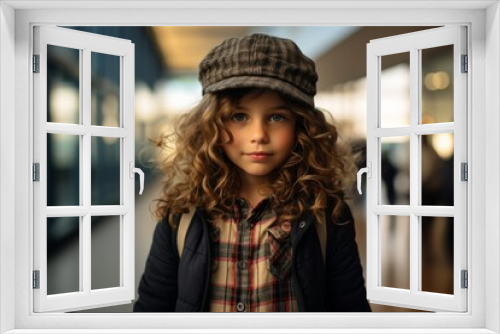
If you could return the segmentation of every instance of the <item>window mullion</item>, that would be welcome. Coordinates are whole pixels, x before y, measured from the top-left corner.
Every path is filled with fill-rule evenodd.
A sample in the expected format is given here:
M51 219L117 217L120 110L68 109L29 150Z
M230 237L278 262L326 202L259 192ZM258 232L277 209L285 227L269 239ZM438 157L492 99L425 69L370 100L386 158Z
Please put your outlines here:
M415 134L422 135L436 134L443 133L454 133L455 126L453 122L448 122L446 123L437 123L433 124L417 125L411 127L405 126L407 127L379 128L373 129L373 135L377 137L405 136L408 136L411 132Z
M86 214L82 219L81 233L80 242L81 257L82 259L80 267L81 267L80 276L83 283L82 284L83 288L82 291L86 293L90 293L91 287L91 228L91 218L90 214Z
M130 135L130 131L128 129L120 128L116 128L100 126L95 126L95 125L90 128L91 135L95 137L99 136L102 137L122 138L127 136Z
M455 208L452 206L424 206L420 205L415 207L411 207L410 205L378 205L373 207L373 213L379 215L407 215L414 214L419 216L438 217L454 217Z
M83 196L83 206L89 209L83 217L83 224L81 232L83 236L80 244L82 257L81 269L81 276L83 280L83 291L87 293L91 292L91 216L90 212L91 204L91 134L90 130L91 124L91 52L89 48L84 48L82 60L82 72L80 77L82 78L81 92L82 98L82 123L86 130L83 139L82 158L80 161L83 172L82 182Z
M410 208L415 208L419 203L419 190L420 170L419 166L420 158L420 138L414 131L419 122L420 108L420 70L419 51L415 48L410 49L410 126L411 130L410 135ZM418 291L420 274L421 270L420 266L419 245L419 224L420 218L411 209L410 218L410 292L413 294Z
M63 134L70 135L84 135L90 131L90 135L95 136L121 138L127 136L131 133L128 129L100 126L96 126L94 125L90 127L84 125L72 124L58 123L48 122L46 129L47 133ZM83 106L79 108L83 111Z
M79 124L73 130L82 130L84 133L74 133L77 131L72 131L72 134L79 135L79 178L79 200L80 210L85 208L84 203L84 175L85 175L83 166L84 162L84 143L83 136L85 132L84 121L84 107L85 105L83 91L84 77L83 79L84 69L83 61L84 57L83 50L79 49L79 85L80 89L79 96ZM85 224L84 219L85 214L82 212L83 216L79 216L79 291L84 291L84 268L84 264L87 259L84 256L84 233L83 233ZM59 124L51 124L47 124L48 130L54 125L56 130ZM64 129L71 130L66 127Z

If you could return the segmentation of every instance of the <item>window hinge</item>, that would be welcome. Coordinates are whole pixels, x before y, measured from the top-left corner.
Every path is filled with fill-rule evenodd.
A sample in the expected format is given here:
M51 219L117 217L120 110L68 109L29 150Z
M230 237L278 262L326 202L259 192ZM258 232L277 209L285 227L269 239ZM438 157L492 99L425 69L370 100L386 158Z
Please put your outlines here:
M40 287L40 271L38 270L34 270L33 273L33 289L39 289Z
M461 73L468 73L468 56L466 55L461 55Z
M40 73L40 55L36 54L34 55L33 56L33 73Z
M38 163L34 163L33 166L33 181L38 182L40 181L40 164Z
M461 163L461 181L468 181L468 164L466 163Z
M463 289L467 289L468 287L468 271L466 270L461 270L461 288Z

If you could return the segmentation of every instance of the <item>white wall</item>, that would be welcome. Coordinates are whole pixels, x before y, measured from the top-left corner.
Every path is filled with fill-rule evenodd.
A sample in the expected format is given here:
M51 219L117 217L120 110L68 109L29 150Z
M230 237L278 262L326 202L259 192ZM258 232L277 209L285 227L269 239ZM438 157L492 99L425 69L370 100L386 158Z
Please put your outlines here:
M499 21L500 7L498 2L488 8L486 14L486 68L488 72L495 73L495 75L486 77L486 116L485 175L487 175L488 180L486 184L486 219L495 223L486 224L486 253L497 255L495 264L486 266L486 328L500 333L500 324L498 314L500 314L500 306L498 302L500 298L500 271L499 260L500 248L498 242L500 214L500 209L499 205L500 201L499 191L500 187L499 167L500 143L499 127L500 121L499 113L500 107L500 98L498 94L499 89L500 67L499 60L500 52L500 26Z
M0 102L0 220L11 224L0 224L0 270L1 274L0 279L0 333L14 328L14 309L13 305L14 299L14 256L4 256L4 254L14 254L14 239L10 236L14 234L15 209L14 198L15 185L14 180L15 163L14 144L15 127L14 106L14 85L11 81L15 76L15 11L9 6L4 3L0 2Z

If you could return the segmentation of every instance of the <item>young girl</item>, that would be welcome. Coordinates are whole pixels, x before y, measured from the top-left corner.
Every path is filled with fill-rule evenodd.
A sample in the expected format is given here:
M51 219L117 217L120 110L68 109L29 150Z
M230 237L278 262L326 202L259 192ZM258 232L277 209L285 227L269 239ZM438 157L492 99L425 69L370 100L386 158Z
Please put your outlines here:
M303 54L293 41L260 34L254 34L241 38L228 39L208 53L199 66L199 79L203 88L203 97L200 103L177 122L174 134L175 148L162 162L162 169L166 176L162 197L157 200L156 214L159 220L134 309L138 312L205 311L225 312L334 311L351 312L370 311L355 238L354 222L349 208L344 199L344 191L353 175L354 165L348 151L338 143L337 128L326 121L325 115L314 106L317 76L314 62ZM177 245L178 225L182 216L192 209L196 210L186 233L181 257ZM162 149L172 144L172 135L163 135L156 144Z

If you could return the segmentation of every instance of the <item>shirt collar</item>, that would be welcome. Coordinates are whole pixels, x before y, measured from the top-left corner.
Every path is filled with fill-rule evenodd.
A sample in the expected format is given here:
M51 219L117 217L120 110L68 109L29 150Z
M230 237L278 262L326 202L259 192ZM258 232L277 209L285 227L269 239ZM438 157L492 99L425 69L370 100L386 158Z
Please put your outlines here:
M253 209L249 202L245 198L239 197L236 198L235 205L233 206L234 210L233 214L237 217L245 218L254 222L260 220L263 214L273 209L271 205L273 201L272 196L268 196L263 199L259 202L257 204Z

